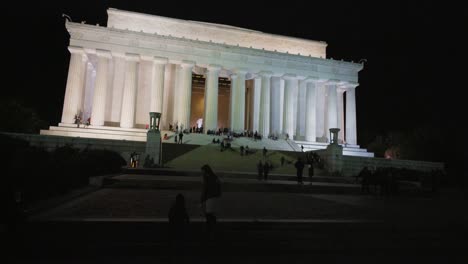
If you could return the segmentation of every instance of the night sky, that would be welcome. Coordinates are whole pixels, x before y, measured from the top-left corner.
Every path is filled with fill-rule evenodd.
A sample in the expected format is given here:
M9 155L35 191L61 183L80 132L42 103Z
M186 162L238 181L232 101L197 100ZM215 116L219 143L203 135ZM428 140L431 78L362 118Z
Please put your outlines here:
M12 47L5 54L13 72L4 77L9 79L13 89L3 89L7 96L17 99L25 105L34 108L42 118L55 125L59 122L62 109L69 59L67 48L69 36L65 28L62 13L69 15L75 23L84 20L89 24L106 25L107 15L105 10L109 7L175 18L225 24L276 34L328 42L327 57L346 61L366 59L364 70L360 72L359 83L356 93L357 100L358 140L361 145L366 145L374 135L388 131L424 127L439 129L448 127L450 118L448 95L436 79L440 65L437 57L446 53L439 51L436 40L441 38L437 32L441 32L440 16L435 15L440 7L429 1L413 5L402 1L392 1L385 3L378 1L349 1L320 3L300 4L255 4L251 1L244 3L240 1L219 1L211 3L206 1L192 1L188 4L177 1L60 1L65 3L50 3L38 6L20 3L11 3L4 7L4 17L10 25L4 28L11 37L6 43Z

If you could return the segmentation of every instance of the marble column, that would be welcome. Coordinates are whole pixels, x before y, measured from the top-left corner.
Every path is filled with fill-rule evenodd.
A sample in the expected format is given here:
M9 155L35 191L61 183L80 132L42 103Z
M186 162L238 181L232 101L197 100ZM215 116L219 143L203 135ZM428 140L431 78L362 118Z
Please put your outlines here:
M69 46L69 50L71 54L68 73L68 77L67 81L62 115L61 122L68 124L73 124L75 121L75 115L79 114L82 109L82 99L85 81L85 75L86 69L87 57L84 51L81 47Z
M97 49L96 52L98 58L98 62L95 83L93 98L91 118L91 125L96 126L103 126L104 124L107 95L108 79L109 65L109 61L112 57L110 51L102 50Z
M238 97L237 94L238 90L236 89L238 85L237 86L238 80L238 76L237 74L233 74L229 77L231 78L230 99L230 131L234 131L234 130L237 126L237 118L236 120L237 112L236 114L237 107L236 107L238 103L237 101Z
M291 74L287 74L282 77L285 81L284 96L284 101L283 122L283 126L282 130L284 134L289 136L290 139L293 139L295 129L294 124L294 118L295 110L294 112L295 107L294 100L295 89L297 89L297 85L298 81L296 75Z
M346 130L345 139L347 144L356 145L357 145L357 132L356 125L357 127L356 111L355 90L357 86L358 85L349 85L351 86L347 86L346 95Z
M261 80L261 91L260 106L259 129L259 133L264 137L268 137L270 133L269 128L270 130L270 89L272 72L260 72Z
M164 84L165 71L165 67L169 59L165 58L155 57L153 59L152 79L152 83L150 89L150 112L157 112L162 113L163 106Z
M173 125L174 129L180 126L180 111L182 103L180 99L181 97L182 92L180 82L181 84L182 68L179 64L175 64L174 79L174 91L173 98L174 96L173 113Z
M344 140L344 127L345 129L344 122L345 122L344 117L344 94L345 90L341 88L337 88L337 115L338 127L340 130L338 133L338 142L343 144Z
M324 81L317 81L316 83L315 81L316 99L316 133L317 141L320 142L325 142L327 137L327 132L325 131L326 127L326 116L327 118L326 111L326 101L328 97L327 96L326 86Z
M236 103L234 106L235 111L234 112L234 118L235 120L234 124L233 131L238 132L240 133L245 131L245 89L246 91L245 85L246 71L244 70L236 70L234 71L237 76L236 86L234 86L236 98Z
M125 53L125 77L123 94L122 101L122 105L120 123L120 127L125 128L133 128L135 123L136 100L137 82L137 66L140 56L136 54Z
M326 86L327 86L328 92L328 129L335 128L339 128L338 123L337 101L337 86L335 81L329 81ZM329 131L325 131L328 133L329 142L330 140L329 135Z
M188 61L184 61L179 65L181 66L180 71L178 83L179 87L180 94L179 98L180 102L179 107L180 107L179 112L179 129L184 130L190 128L191 97L192 89L192 70L195 64L196 63ZM205 127L205 120L204 125Z
M259 125L260 109L261 88L261 78L255 78L253 84L254 88L253 103L253 125L252 130L253 132L257 131L258 133L259 129Z
M218 87L219 72L221 67L217 65L209 65L207 68L205 87L204 113L204 134L209 130L216 130L218 125L218 93L219 85Z
M318 78L310 77L305 80L306 84L306 98L305 102L306 108L305 113L305 140L311 142L315 142L317 136L316 131L317 133L317 125L316 127L317 120L316 116L317 116L317 109L316 85L315 80Z

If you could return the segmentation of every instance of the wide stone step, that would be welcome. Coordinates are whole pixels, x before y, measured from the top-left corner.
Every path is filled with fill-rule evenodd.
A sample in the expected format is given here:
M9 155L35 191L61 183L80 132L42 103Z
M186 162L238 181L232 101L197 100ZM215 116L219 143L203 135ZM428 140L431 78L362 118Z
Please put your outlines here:
M135 141L139 141L141 142L146 141L146 135L122 135L107 133L93 133L88 131L82 130L84 131L75 131L45 130L41 130L39 134L44 135L58 136L73 137L91 138L102 139L120 140Z
M251 179L235 179L225 178L221 180L223 191L228 192L270 192L293 193L312 193L316 194L320 193L337 194L356 194L360 193L360 186L354 184L315 182L310 183L308 179L304 179L304 184L300 185L292 181L285 181L273 180L263 181ZM107 188L151 189L180 190L200 190L202 186L200 177L164 176L138 175L120 175L112 178L106 178L103 184Z

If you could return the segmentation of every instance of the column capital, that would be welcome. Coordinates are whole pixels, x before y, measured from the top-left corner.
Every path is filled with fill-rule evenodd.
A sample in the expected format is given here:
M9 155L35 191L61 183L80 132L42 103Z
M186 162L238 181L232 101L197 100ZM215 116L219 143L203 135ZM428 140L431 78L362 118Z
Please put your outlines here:
M181 67L186 68L192 68L194 67L196 63L192 61L184 60L180 63L180 65Z
M166 64L168 61L168 59L166 58L155 56L145 55L141 55L141 60L143 60L153 62L157 64Z
M146 61L153 61L153 56L145 55L140 55L140 59Z
M346 93L346 89L342 86L338 86L337 91L338 94L344 94L345 91Z
M163 57L159 57L155 56L154 58L153 56L153 62L157 64L167 64L168 62L168 58Z
M280 78L287 80L293 80L297 79L297 75L295 74L285 74Z
M235 68L231 70L233 71L232 72L239 75L244 74L244 75L248 73L248 70L244 68Z
M318 82L320 79L318 77L312 76L307 76L303 81L307 83L316 82Z
M271 77L273 74L273 72L269 71L262 71L258 73L260 76L265 77Z
M129 53L125 53L125 59L128 61L132 61L136 62L140 60L140 56L139 54Z
M358 85L359 87L359 83L353 82L346 82L341 85L339 86L342 88L346 90L353 89L355 89Z
M330 79L326 81L326 84L333 85L338 85L341 81L337 79Z
M223 68L219 65L213 64L209 64L207 67L207 70L210 72L218 72Z
M120 52L111 51L112 57L124 58L126 57L125 54L126 53Z
M230 76L231 80L233 79L237 79L238 77L238 75L234 73L235 74L231 74Z
M96 55L99 57L110 58L108 59L112 58L112 55L110 51L108 50L96 49Z
M74 46L68 46L68 49L70 53L83 54L85 54L85 52L83 48L82 47Z

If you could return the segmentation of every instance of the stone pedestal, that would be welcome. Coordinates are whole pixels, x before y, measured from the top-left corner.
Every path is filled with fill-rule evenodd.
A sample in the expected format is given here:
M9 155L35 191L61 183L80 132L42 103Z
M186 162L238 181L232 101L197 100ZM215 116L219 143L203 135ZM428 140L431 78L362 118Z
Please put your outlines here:
M324 157L326 162L326 168L329 174L333 176L341 176L342 174L343 162L342 156L343 158L343 148L342 146L338 144L338 132L341 130L337 128L331 128L330 131L331 136L329 137L332 139L330 144L327 146Z
M153 167L161 165L161 134L159 128L159 122L161 114L160 113L150 112L150 128L147 133L147 138L145 154L143 156L144 158L143 163L143 167Z

